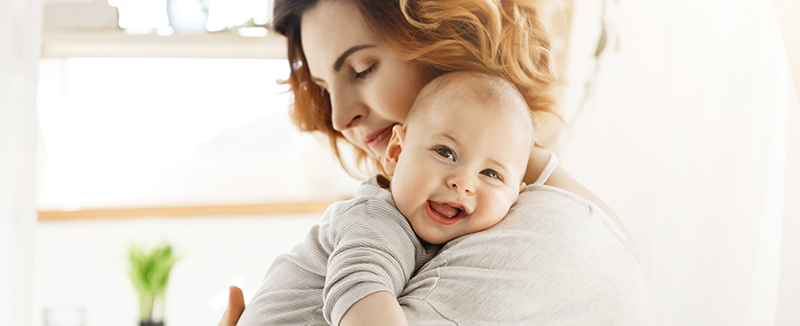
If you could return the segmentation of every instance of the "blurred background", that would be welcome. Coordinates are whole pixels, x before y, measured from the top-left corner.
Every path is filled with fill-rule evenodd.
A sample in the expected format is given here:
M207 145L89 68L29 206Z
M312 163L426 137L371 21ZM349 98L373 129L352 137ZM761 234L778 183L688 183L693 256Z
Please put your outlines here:
M0 3L0 219L0 325L137 325L140 318L138 294L129 276L130 244L150 247L169 242L176 258L160 310L166 325L216 325L225 306L228 285L239 285L251 296L274 257L294 246L331 202L354 196L358 181L342 171L322 136L300 133L288 118L289 89L277 82L288 77L285 40L269 29L272 0L120 0L98 1L52 0L5 0ZM565 82L561 112L569 126L564 130L551 123L540 129L542 144L557 152L568 171L613 208L632 233L647 271L654 325L800 325L800 52L800 3L793 0L682 0L660 1L606 0L567 0L549 3L546 16L553 32L555 63Z

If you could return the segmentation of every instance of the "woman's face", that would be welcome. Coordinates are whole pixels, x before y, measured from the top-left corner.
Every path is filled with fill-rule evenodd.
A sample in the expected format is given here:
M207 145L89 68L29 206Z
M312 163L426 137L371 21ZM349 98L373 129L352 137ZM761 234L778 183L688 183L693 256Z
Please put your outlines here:
M344 0L332 1L321 1L303 15L301 26L302 44L312 79L329 93L332 110L331 117L334 129L341 132L348 141L367 152L373 158L383 158L394 125L403 123L417 95L424 85L435 77L431 70L419 64L398 59L382 46L378 38L369 29L364 19L353 2Z

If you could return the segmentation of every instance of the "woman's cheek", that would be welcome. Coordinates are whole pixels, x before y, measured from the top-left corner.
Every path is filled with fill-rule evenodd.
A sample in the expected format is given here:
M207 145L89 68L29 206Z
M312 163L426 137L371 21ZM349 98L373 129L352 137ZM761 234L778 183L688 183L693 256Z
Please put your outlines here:
M380 157L376 157L376 153L375 153L365 144L356 137L352 129L348 129L342 133L345 139L351 144L364 151L372 158L378 159L382 158L382 154ZM382 150L385 152L385 146Z
M374 100L381 103L380 110L383 116L392 121L399 123L404 123L407 116L417 96L423 85L418 85L416 81L410 80L404 71L396 69L390 73L386 73L381 76L382 80L379 84L387 87L381 87L382 91L377 91L373 93L380 96ZM389 76L400 76L400 78L389 78Z

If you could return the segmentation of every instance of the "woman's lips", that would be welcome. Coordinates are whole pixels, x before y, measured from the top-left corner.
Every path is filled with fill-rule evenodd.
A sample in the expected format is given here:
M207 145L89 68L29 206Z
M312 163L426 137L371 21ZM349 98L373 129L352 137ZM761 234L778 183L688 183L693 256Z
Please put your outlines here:
M468 215L466 208L462 205L458 204L458 211L456 215L452 217L445 216L441 212L434 208L434 206L447 205L454 206L450 203L434 203L430 201L427 201L425 209L428 216L433 221L443 225L451 225L457 223Z
M380 147L386 139L387 139L391 136L393 125L391 125L386 128L375 132L366 136L364 141L369 147L374 149Z

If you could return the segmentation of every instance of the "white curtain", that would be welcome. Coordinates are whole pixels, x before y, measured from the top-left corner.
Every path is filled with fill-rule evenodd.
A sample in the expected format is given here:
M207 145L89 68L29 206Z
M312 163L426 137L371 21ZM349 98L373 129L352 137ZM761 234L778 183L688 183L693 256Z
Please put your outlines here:
M38 126L36 116L36 104L37 72L41 49L42 0L1 0L0 5L0 325L31 325L32 307L33 241L36 213L34 201L35 167L35 155Z
M670 1L608 1L607 14L611 32L618 31L620 46L615 52L613 39L608 40L610 49L603 55L595 93L573 128L573 135L561 156L569 172L607 202L625 222L632 233L647 268L654 325L800 325L800 129L800 109L773 3L759 0L674 0ZM596 1L576 1L568 62L565 115L570 114L581 95L600 30L600 4Z

